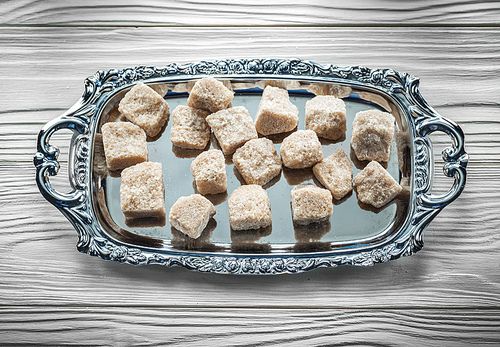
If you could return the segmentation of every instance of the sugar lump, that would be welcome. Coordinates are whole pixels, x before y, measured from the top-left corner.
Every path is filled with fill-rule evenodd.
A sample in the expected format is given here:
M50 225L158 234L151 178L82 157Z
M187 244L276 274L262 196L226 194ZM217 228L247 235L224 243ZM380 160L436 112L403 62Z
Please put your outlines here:
M200 109L196 109L188 106L178 105L172 113L172 123L170 139L173 144L181 148L194 149L204 149L208 144L210 137L210 128L205 119L209 112Z
M390 152L391 146L394 136L394 124L395 120L393 116L389 113L376 110L359 111L355 116L352 127L351 145L357 158L362 161L366 160L373 161L388 161L390 157Z
M302 184L294 187L291 192L291 200L292 216L294 223L302 225L324 221L330 218L333 212L333 206L332 195L330 191L310 184Z
M313 171L315 176L332 194L335 199L339 200L352 191L353 187L352 183L353 175L353 164L342 149L338 149L335 153L325 158L313 167Z
M247 142L241 147L237 149L233 156L233 161L235 165L247 184L253 184L264 185L281 173L281 159L279 157L272 141L265 138L260 138L258 139L253 139Z
M311 167L321 161L323 157L321 144L315 132L311 130L298 130L284 139L281 145L280 150L283 163L286 167L296 169Z
M263 135L268 135L282 133L291 131L296 128L298 124L299 112L298 108L290 102L287 90L280 88L267 85L263 92L257 113L255 125L258 132Z
M227 190L227 180L224 154L219 150L214 149L214 150L205 151L198 155L193 161L190 166L191 172L195 180L196 186L200 194L216 194L224 192Z
M219 111L228 107L234 97L234 93L230 90L221 82L212 77L208 77L197 81L189 93L187 104L191 107L205 110L211 113Z
M354 179L354 183L356 187L357 195L358 199L365 204L369 204L377 208L379 208L385 205L397 196L402 190L402 188L387 171L383 168L381 164L376 161L371 161L362 171L358 173Z
M328 139L335 140L339 139L346 132L346 108L343 100L332 96L316 96L306 102L305 111L306 115L305 119L306 129L315 131L318 136Z
M153 89L141 82L134 86L131 90L127 92L120 102L118 110L129 120L142 128L148 136L153 137L159 133L167 121L170 115L168 103Z
M237 106L219 111L211 114L207 116L206 120L218 141L224 154L227 155L231 154L239 147L249 140L254 139L258 137L253 121L246 108L241 106Z
M120 197L121 209L126 218L139 218L154 217L159 218L166 215L165 208L164 187L161 163L149 162L143 162L127 168L123 170L121 174Z
M271 205L266 191L259 185L245 185L237 188L232 192L228 200L230 220L230 225L233 230L238 230L257 229L267 227L272 224Z
M171 208L169 214L169 219L170 223L174 228L192 238L196 239L200 236L207 225L210 219L216 212L215 208L211 202L206 198L199 194L193 194L193 195L181 197L177 200Z
M146 135L144 131L138 126L128 122L111 122L104 124L101 128L104 151L107 166L111 171L123 169L141 162L147 161L148 157Z

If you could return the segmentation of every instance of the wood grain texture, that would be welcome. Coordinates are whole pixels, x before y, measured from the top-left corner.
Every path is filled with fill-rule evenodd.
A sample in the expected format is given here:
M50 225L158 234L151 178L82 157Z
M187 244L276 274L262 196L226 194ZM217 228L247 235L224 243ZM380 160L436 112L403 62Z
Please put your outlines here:
M500 5L495 1L446 0L432 1L421 0L408 2L380 1L375 2L366 0L356 2L356 6L341 0L317 0L305 2L298 0L287 1L283 0L260 0L235 2L226 0L195 1L181 0L155 1L151 0L132 3L114 0L105 2L94 0L79 2L70 2L62 0L39 1L33 0L9 0L1 2L0 11L0 23L11 25L49 25L94 26L98 25L115 26L216 26L297 25L384 25L389 26L414 25L499 25Z
M500 344L500 217L500 175L500 99L500 40L500 4L496 1L360 1L354 6L338 1L256 1L240 4L230 1L143 1L141 5L112 1L103 3L92 0L81 3L63 1L9 0L0 2L0 74L6 83L0 83L0 339L2 345L91 345L181 345L259 346L264 345L369 345L373 346L402 345L442 346L496 345ZM82 95L84 79L96 71L140 65L156 65L231 58L306 58L322 64L361 65L405 71L421 77L421 91L428 102L442 115L460 124L466 135L466 149L470 155L467 185L461 197L439 214L426 231L424 249L413 256L367 268L351 267L318 270L296 275L268 276L230 276L199 273L177 268L127 266L78 253L75 248L77 236L69 222L37 192L32 157L36 149L36 135L45 123L64 112ZM441 174L440 152L451 140L444 134L433 135L437 164L434 191L444 192L452 182ZM64 190L68 133L60 133L53 139L63 152L61 173L53 181Z
M323 346L396 346L407 345L430 346L465 346L494 345L500 339L500 310L474 310L470 311L456 310L369 310L295 309L291 310L275 309L188 309L120 307L17 307L13 308L0 308L0 332L3 346L18 345L61 345L166 346ZM268 320L273 316L274 322Z
M118 29L46 28L1 28L0 39L4 48L0 73L8 79L10 85L0 84L0 93L10 95L2 103L0 122L0 207L0 260L3 265L0 283L0 305L49 305L56 302L66 305L162 305L170 307L240 307L421 308L429 305L441 307L500 307L500 263L496 251L500 246L500 221L494 211L498 209L500 188L498 175L500 130L498 101L500 72L494 53L500 51L499 29L444 29L440 35L419 28L363 29L319 28L315 29L279 28L271 30L260 28L122 28ZM225 276L195 273L176 268L125 266L80 254L75 249L76 233L62 215L41 197L34 182L33 156L38 131L47 122L63 112L77 100L83 89L83 79L97 70L146 64L150 65L230 57L260 57L271 56L298 56L321 63L358 64L407 70L421 77L423 95L443 115L458 122L466 133L467 150L471 155L468 183L462 197L444 210L427 230L425 249L414 256L370 268L323 269L295 276L262 277ZM446 135L433 137L437 150L450 144ZM436 179L435 189L445 191L451 183L448 178ZM68 142L60 141L62 153L67 152ZM126 52L119 54L124 42L129 43ZM236 48L230 42L244 42ZM100 295L95 295L94 288L100 288ZM482 52L479 64L476 51Z
M73 305L141 305L239 307L375 307L379 308L453 307L500 307L500 263L497 253L500 243L498 217L487 212L498 208L498 201L484 198L499 195L499 178L492 174L486 183L480 179L485 172L480 168L470 168L469 183L462 197L442 212L427 231L425 249L413 256L369 268L344 267L336 269L322 269L303 274L268 277L214 275L198 273L176 268L168 269L157 266L137 267L104 261L75 251L76 233L60 213L40 196L33 182L34 170L29 163L18 163L13 167L2 170L0 176L2 212L0 224L2 276L0 280L0 305L42 305L52 303L56 297L58 304ZM464 222L456 222L458 214ZM95 295L95 288L99 288L100 295Z
M161 65L174 62L181 63L197 61L233 58L290 58L297 57L325 64L348 65L363 65L375 68L391 68L418 76L421 80L421 89L428 102L445 116L452 119L471 121L480 116L482 122L487 121L494 127L489 137L494 138L499 128L498 122L493 121L498 114L500 87L500 77L497 53L500 49L500 28L459 29L453 28L439 29L439 33L418 28L215 28L35 28L0 28L0 44L3 49L0 53L0 74L9 80L8 84L0 84L0 92L9 94L8 100L4 100L2 112L21 112L41 110L52 111L56 116L77 101L83 91L83 80L97 71L141 65ZM492 112L484 112L483 107L491 107ZM446 113L443 107L449 107L451 111Z
M489 167L497 167L500 163L500 155L497 150L500 143L500 124L492 120L500 111L495 107L485 106L480 108L474 107L462 107L458 109L454 107L440 107L439 112L458 123L464 131L466 138L466 150L471 156L471 165L480 164ZM45 124L65 111L64 109L55 110L26 110L21 112L23 116L37 121L13 123L0 122L2 129L0 136L0 163L20 162L31 163L36 149L36 139L39 131ZM441 150L446 146L452 145L448 135L439 133L431 137L437 154L436 161L442 163L440 156ZM54 141L63 153L67 153L70 135L70 131L61 131L54 136ZM2 116L3 118L19 116L16 112L6 111ZM469 114L476 113L476 118L471 120ZM489 124L488 129L481 130L484 124Z

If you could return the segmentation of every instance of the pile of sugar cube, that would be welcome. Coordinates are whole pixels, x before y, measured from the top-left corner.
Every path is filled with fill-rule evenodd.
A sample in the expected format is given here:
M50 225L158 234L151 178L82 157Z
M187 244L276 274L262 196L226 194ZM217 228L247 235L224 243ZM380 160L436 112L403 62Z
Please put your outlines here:
M254 122L246 107L231 105L234 94L224 83L209 76L197 81L191 90L186 105L177 106L172 112L170 139L174 145L182 148L203 150L191 163L191 173L194 178L197 193L180 197L170 208L169 219L171 226L193 239L198 238L216 212L214 205L204 195L224 193L228 190L225 157L232 154L232 161L245 182L230 194L228 200L230 228L234 230L244 230L266 228L272 224L271 203L263 186L281 173L282 165L291 169L312 168L314 175L324 188L311 184L298 184L291 189L290 199L293 222L300 226L329 220L333 212L333 199L340 200L353 190L355 185L358 199L377 208L384 206L399 194L402 188L380 163L389 160L391 146L394 136L394 118L390 113L374 110L357 112L352 125L351 146L358 160L370 162L353 178L353 164L342 148L324 159L319 137L334 140L341 138L346 132L346 108L343 100L332 95L319 95L307 101L305 108L305 130L297 130L300 110L290 101L287 89L269 85L264 88ZM159 134L170 117L169 106L162 96L144 83L137 83L120 101L118 110L129 121L109 122L101 126L106 165L110 171L121 170L120 202L123 214L127 219L148 218L166 218L162 163L149 162L146 138L153 138ZM283 140L278 154L273 141L265 136L284 133L288 135ZM220 149L206 149L212 133L216 137Z

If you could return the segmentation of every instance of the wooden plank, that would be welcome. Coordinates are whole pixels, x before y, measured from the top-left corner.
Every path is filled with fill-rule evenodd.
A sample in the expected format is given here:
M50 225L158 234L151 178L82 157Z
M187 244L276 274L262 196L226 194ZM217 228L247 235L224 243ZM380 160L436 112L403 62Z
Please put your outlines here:
M500 310L445 310L439 309L417 310L382 310L310 309L243 309L235 308L223 310L215 309L177 309L157 307L146 308L132 307L50 307L0 307L0 332L3 346L18 345L63 345L84 344L88 345L193 346L205 345L230 346L338 346L353 345L388 346L412 345L425 346L465 346L491 345L500 343Z
M187 28L93 29L65 28L61 29L1 29L2 45L10 59L0 66L0 73L10 81L0 87L0 91L10 94L2 111L6 133L3 138L8 141L23 135L17 123L10 120L13 116L27 126L27 119L36 119L40 117L35 111L40 110L47 121L70 107L79 97L83 89L83 78L98 70L142 64L163 64L167 55L170 62L203 59L212 60L226 56L241 57L256 57L271 49L277 56L284 55L293 47L295 53L301 53L302 57L324 63L336 62L340 65L359 64L393 68L399 70L409 70L422 78L421 88L429 103L445 116L458 122L462 125L467 136L467 143L481 147L477 154L472 150L474 161L498 161L496 148L500 124L497 120L500 110L496 96L500 93L500 73L494 52L500 48L498 37L500 29L446 29L438 36L431 31L423 31L417 28L381 29L343 29L329 28L299 29L281 28L274 30L271 37L264 28L213 28L209 29ZM127 53L117 56L121 43L125 38L131 47ZM6 148L5 155L18 156L22 148ZM69 42L63 50L52 49L61 41ZM165 37L169 37L170 45L166 47L157 45ZM235 47L225 44L232 41L245 42L244 46ZM148 46L156 48L145 57L142 53ZM34 132L45 123L41 121L35 125ZM195 40L201 35L207 35L202 42ZM416 37L410 45L407 41L407 37ZM197 43L193 46L185 46L185 41ZM449 142L445 137L440 137L442 144ZM13 66L25 66L21 71ZM373 53L369 56L365 54L367 49ZM481 58L477 59L477 52L482 52ZM421 59L421 52L428 58ZM37 51L36 60L32 54ZM75 62L74 55L80 56Z
M466 149L471 157L471 165L478 163L486 165L500 165L500 154L498 150L500 143L500 123L494 121L494 118L500 116L499 108L486 106L481 108L461 107L440 107L440 113L457 122L463 130L466 136ZM17 122L0 122L2 129L0 136L0 164L12 162L21 163L31 163L36 149L36 138L39 132L46 123L65 111L31 111L27 110ZM58 132L53 137L52 143L59 147L61 151L61 161L65 162L71 136L71 132L67 130ZM441 134L431 136L436 154L436 162L441 163L442 161L440 154L443 148L451 145L451 141L447 135ZM17 113L7 112L3 114L3 119L16 119ZM469 117L473 113L478 114L473 118Z
M178 268L169 269L158 266L135 267L102 260L78 253L75 248L76 234L72 227L58 211L41 197L33 181L34 171L29 163L13 163L0 169L0 238L0 262L2 266L0 280L0 305L49 305L54 303L54 296L60 305L116 305L120 306L139 305L239 307L346 307L353 308L374 307L378 308L397 307L405 308L426 307L500 307L500 275L497 269L500 264L497 253L500 243L498 232L500 224L496 214L490 213L499 209L498 199L492 199L500 194L500 183L496 168L471 167L468 184L461 198L445 209L432 223L426 233L424 250L410 257L367 268L343 267L336 269L321 269L303 274L276 276L226 276L191 272Z
M384 308L397 306L402 308L437 307L500 307L499 264L497 253L499 221L493 211L498 210L499 179L497 173L500 160L498 152L500 71L496 59L500 46L498 28L443 29L437 32L420 28L277 28L272 30L260 28L0 28L0 35L0 74L10 83L0 84L0 94L10 96L3 99L0 111L0 207L0 264L0 305L53 305L55 301L63 305L150 305L206 307L313 307ZM422 93L440 113L460 123L467 135L467 149L471 154L468 183L462 197L443 211L428 228L424 250L411 257L368 268L323 269L295 276L253 277L211 275L157 267L133 267L105 261L78 253L75 249L76 233L62 215L41 197L34 182L34 169L31 162L39 129L47 122L71 106L83 91L83 79L97 70L146 64L151 65L207 59L271 56L297 56L322 63L357 64L406 70L422 77ZM437 136L437 147L450 143L446 136ZM437 180L436 187L445 190L451 181ZM67 145L61 143L61 149L67 152Z
M0 92L9 94L9 99L2 102L2 112L24 112L28 110L53 110L55 115L75 103L83 92L83 80L97 71L141 65L162 65L174 62L181 63L202 60L233 58L296 57L324 64L351 65L363 65L375 68L392 68L399 71L406 71L421 78L421 92L438 111L443 107L475 107L474 115L484 106L499 107L497 96L500 92L500 75L497 60L500 43L500 28L445 28L439 30L439 36L435 31L418 28L275 28L271 31L265 28L39 28L0 28L0 43L2 47L0 72L10 83L0 85Z
M498 152L500 136L500 67L497 60L500 49L500 7L497 1L447 0L402 2L356 2L356 8L339 1L255 1L238 4L231 1L147 0L136 6L113 0L104 4L91 0L81 4L58 0L8 0L0 2L0 73L7 83L0 84L0 116L0 285L0 333L2 345L182 345L254 346L259 345L385 345L459 346L500 344L500 262L497 254L500 246L498 209L500 156ZM155 266L133 267L98 259L75 251L76 233L67 220L40 195L35 184L32 161L36 136L43 124L68 109L83 92L83 79L97 70L134 66L233 58L259 58L264 57L297 57L323 63L391 68L420 76L422 93L440 114L459 123L466 133L466 147L471 156L467 186L462 196L433 220L425 235L425 248L416 255L368 268L346 267L319 270L297 275L269 276L223 276ZM68 133L58 133L53 140L62 150L62 171L53 180L59 190L64 189ZM441 171L440 150L450 142L445 134L432 135L437 160L436 171ZM446 191L451 181L440 175L434 184L435 192Z
M442 0L429 2L424 0L405 2L392 1L372 2L365 0L356 2L356 7L339 0L331 1L318 0L313 2L276 0L268 1L261 0L251 1L203 1L175 0L160 1L148 0L134 5L115 0L104 3L96 0L92 0L82 3L59 0L45 1L27 0L21 1L11 0L2 2L0 9L0 23L10 25L65 25L88 26L104 25L109 26L182 26L275 25L386 25L390 26L409 25L497 25L500 14L500 7L496 1Z

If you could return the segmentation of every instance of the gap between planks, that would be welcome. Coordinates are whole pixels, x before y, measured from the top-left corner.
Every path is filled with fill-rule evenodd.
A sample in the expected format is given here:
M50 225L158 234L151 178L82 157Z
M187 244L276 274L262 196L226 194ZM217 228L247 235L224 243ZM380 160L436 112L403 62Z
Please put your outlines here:
M0 24L0 28L108 28L112 29L127 28L500 28L500 23L491 22L487 23L415 23L388 23L358 23L354 24L346 23L320 24L198 24L185 25L167 24L122 24L118 25L106 24L50 24Z
M443 306L433 305L432 307L424 306L386 306L382 307L358 306L286 306L273 305L249 306L225 305L172 305L128 304L124 305L108 304L83 304L79 305L71 304L38 304L34 303L29 305L9 304L0 304L0 309L17 309L43 307L46 308L73 308L77 309L84 308L133 308L156 309L193 309L197 310L202 309L226 309L249 310L339 310L355 310L378 311L422 310L427 311L459 310L468 311L479 311L484 310L491 311L500 310L500 306L476 306L472 307L464 306Z

